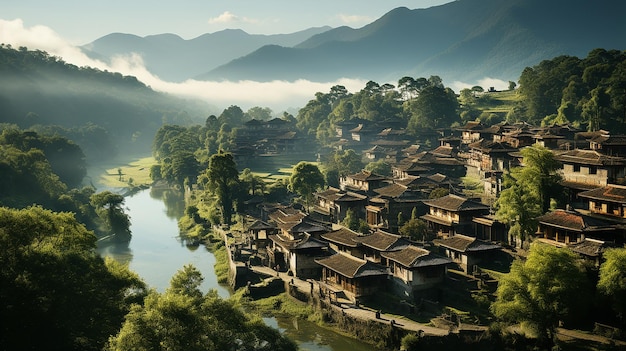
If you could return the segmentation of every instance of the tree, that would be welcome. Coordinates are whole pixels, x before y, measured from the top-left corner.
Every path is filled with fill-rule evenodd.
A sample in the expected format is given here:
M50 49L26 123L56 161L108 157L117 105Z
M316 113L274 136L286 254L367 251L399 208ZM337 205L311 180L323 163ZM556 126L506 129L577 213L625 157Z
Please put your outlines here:
M346 150L337 150L329 157L328 161L324 163L324 166L327 183L331 186L337 187L339 184L339 178L347 175L356 173L362 170L364 166L363 162L361 160L361 156L351 149Z
M406 113L410 115L410 117L407 129L411 132L415 134L421 129L426 128L434 129L444 127L448 127L453 123L459 121L459 116L457 112L458 102L456 95L451 89L432 86L428 86L421 91L418 97L407 102L405 106Z
M390 164L381 159L381 160L376 161L368 163L365 167L365 170L372 172L372 173L384 176L391 176L392 172L392 169Z
M425 241L427 238L428 228L426 224L422 219L412 218L399 228L399 233L416 241L418 240Z
M315 191L324 185L324 178L318 167L316 165L302 161L296 165L289 179L289 190L296 193L305 198L307 206L309 210L310 201Z
M218 118L219 125L227 124L231 126L236 127L243 125L245 117L244 113L241 108L235 105L231 105L226 109L222 112Z
M537 243L533 243L526 261L517 260L513 262L510 272L500 279L496 293L497 297L491 308L496 317L505 321L519 323L524 323L533 329L541 341L546 342L553 340L555 331L561 321L570 322L576 311L585 305L588 291L588 283L584 270L579 264L578 257L567 248L557 248L553 246Z
M285 351L296 350L296 345L280 334L277 330L265 325L259 319L252 320L229 300L222 300L214 289L203 295L199 288L203 278L194 266L186 266L171 279L169 288L162 295L153 290L142 305L135 305L128 314L122 327L116 335L110 338L106 351L149 350L193 351L244 350L272 350Z
M449 188L443 188L439 187L432 190L429 195L429 199L434 199L442 197L448 195L450 192Z
M145 285L136 274L129 271L127 266L117 263L111 259L103 260L95 251L96 236L75 219L72 213L56 213L37 206L19 210L0 207L0 243L2 250L0 257L0 318L1 322L0 345L7 350L101 350L109 336L117 332L131 304L140 302L145 292ZM31 337L24 336L31 332L37 332Z
M272 110L268 107L263 108L258 106L257 106L250 108L245 114L246 119L251 120L251 119L262 120L269 120L272 118L272 114L273 114Z
M358 217L353 208L348 208L347 212L346 210L346 215L341 224L351 230L356 231L358 230L360 225Z
M621 322L624 326L624 318L626 314L626 249L622 248L610 248L605 251L603 255L604 261L600 266L599 275L599 280L597 286L599 292L604 295L610 298L613 308Z
M130 228L130 218L125 212L123 207L125 199L122 195L116 194L109 191L105 191L100 193L94 194L90 197L91 204L96 208L96 212L102 221L103 231L110 235L115 235L116 239L122 241L126 241L130 240L131 233Z
M208 184L213 192L216 194L221 207L223 223L230 225L231 223L233 207L233 196L235 192L235 188L238 184L238 171L232 154L220 152L211 156L209 160L209 164L206 173Z

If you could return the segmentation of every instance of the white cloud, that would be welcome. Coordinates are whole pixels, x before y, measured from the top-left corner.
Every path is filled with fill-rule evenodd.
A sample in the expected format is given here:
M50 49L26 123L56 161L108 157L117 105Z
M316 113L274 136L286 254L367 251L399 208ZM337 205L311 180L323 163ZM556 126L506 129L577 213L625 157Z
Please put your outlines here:
M209 24L217 24L234 23L238 22L251 23L258 23L259 21L255 19L246 17L238 16L234 14L229 11L226 11L216 17L210 18L208 21Z
M350 15L341 14L337 15L337 17L341 22L349 25L360 24L364 24L371 23L374 19L368 16L358 15Z
M254 106L270 107L277 112L282 111L290 107L302 107L310 100L314 98L316 92L328 93L333 85L343 85L351 92L357 92L365 86L366 81L353 79L342 79L332 82L313 82L305 80L300 80L293 82L282 81L262 82L249 81L225 82L217 82L189 80L181 83L166 82L147 70L141 56L137 54L113 57L111 64L91 59L80 50L61 37L48 27L40 26L25 28L22 21L18 19L10 21L0 19L0 43L9 44L15 47L25 46L32 50L37 49L45 51L52 55L60 57L66 62L82 67L87 66L134 76L155 90L186 97L198 98L223 108L236 104L245 110Z

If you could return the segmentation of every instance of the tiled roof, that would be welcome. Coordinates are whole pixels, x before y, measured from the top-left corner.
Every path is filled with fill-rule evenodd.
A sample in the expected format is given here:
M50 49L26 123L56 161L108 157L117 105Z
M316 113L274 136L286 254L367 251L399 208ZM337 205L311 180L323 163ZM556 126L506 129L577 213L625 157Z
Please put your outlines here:
M337 254L324 258L314 260L319 264L344 276L350 278L358 278L370 276L379 276L388 275L388 271L387 267L349 255L338 253Z
M361 172L346 176L349 178L362 181L382 180L386 179L386 177L370 172L371 171L362 170Z
M578 196L584 198L598 200L615 203L626 204L626 186L614 185L608 185L604 187L586 191L578 193Z
M478 150L484 153L501 152L507 153L512 152L518 150L518 149L514 147L507 142L499 142L482 139L478 141L468 145L470 148Z
M573 231L581 232L592 231L596 231L615 230L615 228L608 222L573 211L556 210L547 213L537 218L539 223L550 226L557 227Z
M564 163L570 163L592 165L608 166L609 165L626 165L626 158L623 157L609 156L602 154L594 150L584 150L577 149L573 150L567 151L556 156L556 159Z
M372 234L356 237L355 241L359 242L366 246L370 247L378 251L385 251L396 250L408 246L410 243L404 238L399 235L392 234L384 232L379 230Z
M328 188L328 189L321 191L315 193L315 196L331 201L333 201L342 196L342 191L338 189L334 188Z
M600 135L593 137L590 141L597 143L599 143L605 145L626 145L626 135L608 135L604 134L606 135Z
M451 262L450 258L439 257L432 254L427 250L411 245L410 245L400 250L381 253L381 256L398 263L406 267L415 268L440 265L444 265Z
M499 245L493 244L476 238L463 235L455 234L457 235L443 239L435 239L434 242L437 245L445 247L451 249L455 251L464 252L473 252L493 250L502 248Z
M250 225L248 229L251 230L274 229L276 229L276 226L272 225L269 224L260 220L256 220L252 225Z
M382 196L386 197L395 198L400 196L406 192L408 190L409 190L406 186L394 183L387 186L376 189L374 189L375 192Z
M291 239L286 237L282 235L276 234L278 235L269 235L268 238L275 243L284 248L290 251L293 250L299 250L313 248L323 248L328 247L328 243L317 239L307 234L305 234L302 238L298 239Z
M463 126L458 128L459 130L463 130L467 131L472 130L482 130L485 126L479 122L475 121L469 121Z
M424 203L429 206L455 212L478 210L488 210L490 207L481 203L477 202L452 194L447 195L436 199L424 200Z
M352 247L356 247L359 245L355 239L362 235L360 234L349 229L350 228L341 227L341 228L321 235L322 238L328 241L340 244L345 246Z
M611 243L609 243L602 241L587 238L580 242L568 245L569 248L574 252L587 256L594 257L598 257L602 255L607 248L615 246Z

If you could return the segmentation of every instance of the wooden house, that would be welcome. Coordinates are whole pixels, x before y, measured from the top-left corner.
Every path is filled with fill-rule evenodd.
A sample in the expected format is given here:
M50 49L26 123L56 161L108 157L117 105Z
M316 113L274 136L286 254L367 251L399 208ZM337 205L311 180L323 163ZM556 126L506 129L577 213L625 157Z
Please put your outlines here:
M410 245L410 242L405 238L399 235L393 234L379 230L378 230L372 234L355 237L354 240L361 244L363 249L364 254L363 258L372 262L381 263L382 259L381 254L385 252L396 251L406 247Z
M345 176L340 179L340 186L341 190L347 191L351 191L363 193L369 193L375 189L379 188L387 184L386 182L388 178L384 176L378 175L369 171L363 170L357 173Z
M327 189L314 194L316 202L312 210L312 215L326 222L334 223L338 223L344 220L347 214L348 210L352 210L355 215L359 218L365 218L365 208L367 205L367 196L349 191L344 191L330 187Z
M316 263L315 259L329 255L329 244L325 241L320 240L307 233L303 233L295 237L291 236L285 236L281 234L269 235L272 246L268 251L269 260L270 266L278 268L277 270L290 272L294 276L304 280L307 279L318 279L322 276L321 267Z
M385 290L388 274L388 268L382 265L346 254L342 253L337 253L331 256L316 259L316 261L322 268L322 277L320 287L321 291L332 299L332 295L337 296L338 291L343 291L347 298L355 302L364 297L370 296L381 290Z
M321 239L328 241L330 245L330 249L336 252L340 252L360 258L364 258L365 254L362 243L357 239L365 234L358 233L345 227L341 226L340 227L322 235Z
M251 242L256 249L264 248L267 246L269 239L269 235L276 234L279 232L278 227L260 220L256 220L253 224L248 227L248 231Z
M474 218L489 214L490 207L481 203L462 197L452 194L443 197L435 199L423 200L424 204L429 208L428 213L420 217L426 221L430 230L435 233L437 237L448 237L462 233L471 233L473 228L472 224Z
M580 242L587 238L596 239L606 241L614 241L616 231L616 227L607 221L574 211L568 210L556 210L547 213L537 218L539 226L536 236L546 242L558 246L562 246Z
M437 256L425 249L413 245L409 245L399 250L380 253L385 263L389 268L393 283L393 288L398 296L416 299L420 291L432 288L443 282L446 274L446 266L451 262L450 258Z
M457 263L465 273L474 273L474 265L490 260L495 254L494 252L502 249L499 245L484 241L476 238L458 234L442 239L435 239L434 244L442 249L447 257L451 258L453 262Z
M412 190L406 186L394 183L374 190L378 195L369 198L369 203L366 207L366 221L371 228L386 229L395 232L398 230L398 217L400 214L404 218L408 218L416 207L421 212L423 195L421 191Z

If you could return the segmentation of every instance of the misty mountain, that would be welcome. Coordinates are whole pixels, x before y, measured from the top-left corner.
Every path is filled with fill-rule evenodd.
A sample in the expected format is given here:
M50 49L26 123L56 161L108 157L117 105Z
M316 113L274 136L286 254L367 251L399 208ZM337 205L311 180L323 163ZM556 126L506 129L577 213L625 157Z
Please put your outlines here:
M423 77L438 75L448 82L457 80L471 82L487 77L516 81L525 67L533 66L546 59L561 55L586 56L593 48L626 49L626 2L610 0L589 1L585 0L555 1L535 0L459 0L432 8L411 10L404 8L394 9L370 24L358 29L340 27L315 35L292 48L276 45L266 46L198 77L205 80L234 80L247 79L265 81L280 79L288 80L305 79L317 81L332 81L342 77L381 81L396 81L402 76Z
M117 152L131 153L149 151L155 131L164 123L186 124L203 122L212 108L195 101L184 100L167 94L154 91L133 77L86 67L76 67L42 51L30 51L25 48L15 49L0 44L0 76L3 82L0 86L0 123L15 124L23 129L33 129L44 134L61 135L69 138L78 143L92 161L110 158Z
M82 47L83 51L92 58L107 61L118 55L129 56L132 52L141 55L148 70L167 81L182 81L199 75L239 57L246 55L266 45L279 45L283 47L290 47L300 43L314 35L327 31L331 27L317 27L289 34L263 35L249 34L242 30L229 29L209 34L205 34L193 39L187 40L173 34L163 34L141 37L131 34L113 33L98 39L93 42Z

